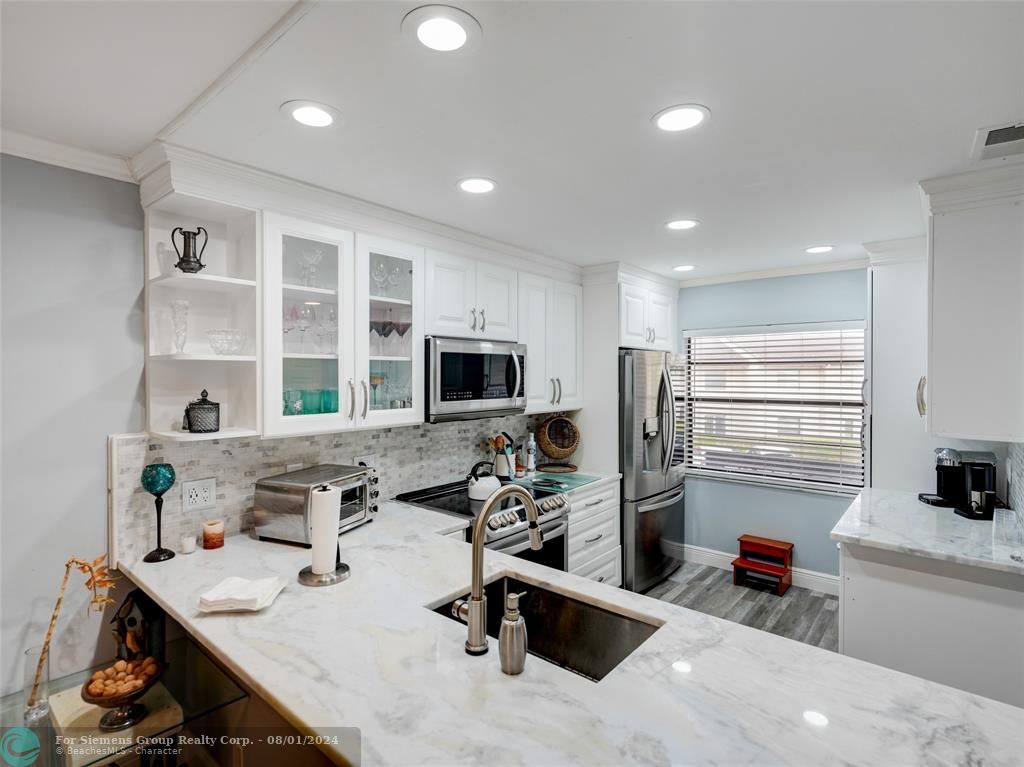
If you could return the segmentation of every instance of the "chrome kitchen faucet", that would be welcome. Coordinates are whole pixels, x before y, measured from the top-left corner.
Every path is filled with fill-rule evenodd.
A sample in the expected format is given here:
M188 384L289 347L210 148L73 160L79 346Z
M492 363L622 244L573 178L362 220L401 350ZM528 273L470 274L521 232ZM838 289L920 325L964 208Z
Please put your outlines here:
M487 522L493 510L499 507L504 499L515 496L523 502L528 522L528 529L531 549L538 550L543 547L543 536L538 524L538 512L536 504L530 492L519 485L507 484L488 497L473 524L472 543L472 573L471 592L468 600L458 600L452 604L452 615L468 624L468 638L465 644L466 653L480 656L488 651L486 600L483 588L483 561Z

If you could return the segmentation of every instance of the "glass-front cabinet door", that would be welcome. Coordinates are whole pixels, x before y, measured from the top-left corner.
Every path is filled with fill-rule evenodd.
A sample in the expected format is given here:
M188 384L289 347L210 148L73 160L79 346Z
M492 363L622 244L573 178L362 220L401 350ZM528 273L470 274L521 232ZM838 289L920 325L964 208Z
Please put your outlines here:
M264 216L264 432L269 435L294 434L342 430L356 425L358 418L353 335L354 277L354 237L352 232L267 212Z
M355 334L356 357L357 419L365 426L387 426L422 422L424 411L424 339L423 324L424 248L368 235L358 234L356 238L356 291Z

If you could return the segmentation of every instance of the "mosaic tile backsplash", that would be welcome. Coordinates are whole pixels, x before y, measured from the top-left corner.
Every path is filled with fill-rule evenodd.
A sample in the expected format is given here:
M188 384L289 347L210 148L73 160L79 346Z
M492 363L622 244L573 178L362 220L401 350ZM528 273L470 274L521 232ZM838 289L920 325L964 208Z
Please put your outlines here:
M200 537L202 521L216 518L225 520L226 535L247 531L251 527L255 482L260 478L284 472L290 464L351 463L356 456L376 455L381 499L393 498L396 494L463 478L474 463L492 457L484 444L485 438L506 430L517 442L540 423L541 417L519 416L356 432L275 439L242 438L196 442L156 441L143 434L114 437L111 449L117 474L112 483L113 518L118 520L117 555L120 560L133 561L156 546L154 499L141 487L140 476L145 464L168 462L174 467L177 476L174 486L166 493L163 514L163 545L178 551L181 535L194 534ZM216 479L217 509L186 513L182 508L181 483L211 477Z

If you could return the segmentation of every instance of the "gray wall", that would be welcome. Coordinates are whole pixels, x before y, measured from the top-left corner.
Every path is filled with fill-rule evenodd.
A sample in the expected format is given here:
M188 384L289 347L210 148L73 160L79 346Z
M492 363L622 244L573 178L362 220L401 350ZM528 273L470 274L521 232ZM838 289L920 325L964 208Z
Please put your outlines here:
M2 387L2 476L0 524L0 638L3 694L22 687L21 652L42 640L68 557L93 558L106 551L106 436L111 433L144 429L143 364L143 218L137 186L5 155L0 158L0 248L0 344ZM82 668L96 658L109 656L107 619L85 613L86 593L76 572L68 592L53 650L51 672L54 677ZM118 601L130 587L126 582L114 593Z
M829 533L852 499L807 492L722 481L688 476L684 543L732 553L737 549L736 538L745 532L794 542L794 567L838 575L838 555ZM861 320L867 317L866 272L862 269L729 283L680 290L679 315L682 330Z

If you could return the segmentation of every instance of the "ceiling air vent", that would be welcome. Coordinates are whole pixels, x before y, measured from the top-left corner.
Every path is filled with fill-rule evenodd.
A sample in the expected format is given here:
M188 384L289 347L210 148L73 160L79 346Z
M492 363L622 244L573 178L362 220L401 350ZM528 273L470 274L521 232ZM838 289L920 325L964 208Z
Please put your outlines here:
M972 160L976 162L1024 154L1024 120L1015 124L992 126L978 130L975 137L973 149L971 154Z

